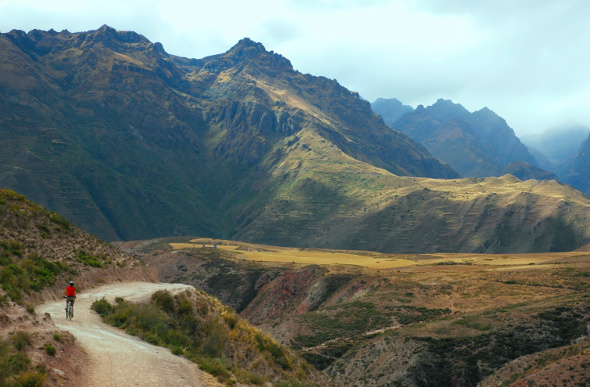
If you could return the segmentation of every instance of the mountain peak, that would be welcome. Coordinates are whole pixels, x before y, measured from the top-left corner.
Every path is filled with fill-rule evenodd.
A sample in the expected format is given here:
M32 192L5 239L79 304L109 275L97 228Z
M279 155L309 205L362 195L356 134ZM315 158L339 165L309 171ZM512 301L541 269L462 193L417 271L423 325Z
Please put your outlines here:
M495 112L490 109L486 107L484 107L478 111L474 112L485 117L499 117Z
M405 105L400 101L395 98L386 99L384 98L379 98L371 104L373 111L381 116L386 124L393 127L393 124L404 114L410 112L414 110L411 106Z
M463 120L470 116L471 113L460 104L456 104L451 100L447 100L439 98L436 103L426 109L429 110L433 113L441 118L448 119L461 119Z
M247 37L246 37L242 39L235 45L229 50L229 52L242 49L246 49L251 48L257 51L258 52L263 53L267 52L263 44L259 42L256 42Z
M277 67L286 70L293 70L291 62L283 56L272 51L267 51L262 43L256 42L249 38L245 37L225 53L220 55L216 55L208 58L210 60L206 67L210 71L215 71L240 64L250 64L254 63L268 67Z
M94 31L88 31L88 35L91 36L93 41L107 41L114 40L127 43L149 43L149 40L143 36L133 31L120 31L105 24L98 29Z

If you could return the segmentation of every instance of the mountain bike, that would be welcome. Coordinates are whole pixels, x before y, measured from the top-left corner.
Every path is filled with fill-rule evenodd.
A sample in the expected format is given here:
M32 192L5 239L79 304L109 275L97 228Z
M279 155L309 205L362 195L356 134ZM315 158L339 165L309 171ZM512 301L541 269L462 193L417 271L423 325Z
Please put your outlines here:
M73 308L72 301L68 301L66 309L66 319L71 321L71 320L73 317Z

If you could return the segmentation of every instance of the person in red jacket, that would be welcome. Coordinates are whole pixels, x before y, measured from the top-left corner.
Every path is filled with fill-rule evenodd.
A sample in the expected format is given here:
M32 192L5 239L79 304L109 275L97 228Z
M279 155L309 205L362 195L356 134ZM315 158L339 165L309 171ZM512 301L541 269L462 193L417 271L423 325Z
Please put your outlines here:
M64 291L63 297L66 298L66 311L67 309L67 304L70 300L72 303L72 310L73 308L76 297L76 289L74 286L74 281L70 281L69 285Z

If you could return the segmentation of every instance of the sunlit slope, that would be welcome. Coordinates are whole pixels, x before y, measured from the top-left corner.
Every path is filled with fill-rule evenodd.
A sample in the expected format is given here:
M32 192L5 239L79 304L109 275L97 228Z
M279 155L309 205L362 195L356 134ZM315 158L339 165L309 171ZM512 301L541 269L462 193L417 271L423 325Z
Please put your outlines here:
M312 132L305 130L297 134L299 140L291 146L288 139L273 155L281 160L269 166L270 184L261 183L258 188L266 194L262 211L237 219L241 222L236 239L281 245L369 250L404 253L445 252L525 252L564 251L583 244L590 236L588 229L588 217L590 213L590 199L569 187L553 181L521 181L509 175L500 178L443 180L396 176L386 171L350 158Z
M442 164L411 139L387 127L364 100L335 81L297 72L286 58L267 50L259 43L244 39L225 53L201 59L180 58L166 53L163 47L132 31L119 31L105 25L97 30L77 33L33 30L28 33L15 30L0 35L0 185L22 193L52 210L58 211L86 230L107 240L121 240L177 235L207 235L231 238L239 231L234 224L236 214L259 211L251 202L264 203L264 196L251 183L263 169L260 164L285 138L312 126L327 142L332 142L348 155L398 174L435 177L455 177L457 172Z
M572 385L587 385L589 380L586 367L589 360L587 326L589 321L590 257L584 252L529 254L439 254L387 254L365 251L299 249L205 238L174 238L130 243L122 247L142 257L168 281L183 281L200 286L229 303L251 322L271 332L274 337L300 351L308 361L344 385L366 384L383 385L394 382L400 385L507 385L514 382L534 384L559 385L568 379Z
M522 182L509 178L486 180L453 180L458 174L404 134L386 126L361 97L332 80L298 72L287 59L246 38L225 53L201 59L180 58L166 53L163 47L135 33L103 26L99 30L78 33L46 31L0 33L0 147L0 184L24 194L106 240L129 240L181 235L197 235L299 247L374 250L385 252L501 252L573 250L589 242L587 222L589 199L566 187L553 183Z

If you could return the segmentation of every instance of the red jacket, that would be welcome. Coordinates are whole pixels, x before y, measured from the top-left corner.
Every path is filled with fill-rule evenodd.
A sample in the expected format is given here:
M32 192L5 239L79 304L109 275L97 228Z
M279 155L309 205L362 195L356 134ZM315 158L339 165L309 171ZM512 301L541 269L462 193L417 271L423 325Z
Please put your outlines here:
M64 294L66 297L70 297L71 296L76 297L76 288L72 286L69 286L65 289Z

